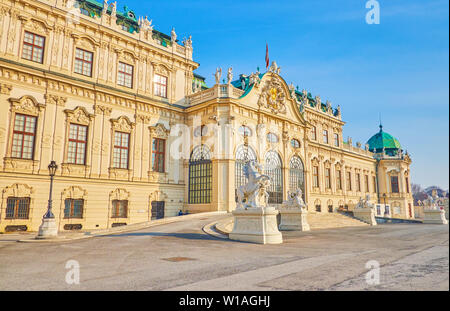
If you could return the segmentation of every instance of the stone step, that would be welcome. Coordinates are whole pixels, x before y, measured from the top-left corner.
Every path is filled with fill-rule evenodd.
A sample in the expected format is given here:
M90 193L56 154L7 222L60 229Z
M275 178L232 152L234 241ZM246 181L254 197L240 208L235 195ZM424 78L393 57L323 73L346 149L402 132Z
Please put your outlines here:
M346 227L365 226L369 226L369 225L356 219L349 216L344 215L335 213L331 214L310 213L308 216L308 222L312 230L313 229L336 228Z

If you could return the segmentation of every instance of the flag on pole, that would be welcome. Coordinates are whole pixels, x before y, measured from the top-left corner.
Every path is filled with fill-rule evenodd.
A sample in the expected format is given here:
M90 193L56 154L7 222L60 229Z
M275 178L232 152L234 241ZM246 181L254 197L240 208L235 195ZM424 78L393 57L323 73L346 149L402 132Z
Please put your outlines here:
M270 68L269 67L269 51L268 44L266 44L266 60L265 58L266 62L266 69Z

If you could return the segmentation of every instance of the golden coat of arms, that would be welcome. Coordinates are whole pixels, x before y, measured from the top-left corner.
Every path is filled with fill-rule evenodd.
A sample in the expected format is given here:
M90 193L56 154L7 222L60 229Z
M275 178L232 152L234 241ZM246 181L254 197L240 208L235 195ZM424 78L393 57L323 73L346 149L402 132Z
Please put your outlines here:
M286 109L285 100L286 100L285 93L282 86L280 81L274 75L271 80L267 83L262 90L261 95L257 105L265 107L271 110L271 112L276 114L281 113L286 113Z

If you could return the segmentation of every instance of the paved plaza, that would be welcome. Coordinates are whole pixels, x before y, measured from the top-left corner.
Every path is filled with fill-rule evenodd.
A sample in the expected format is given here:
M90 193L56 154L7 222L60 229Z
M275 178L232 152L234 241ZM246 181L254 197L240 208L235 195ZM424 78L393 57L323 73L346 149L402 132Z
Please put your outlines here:
M202 229L205 225L229 216L209 215L131 232L61 243L17 243L6 235L0 235L0 290L175 290L180 291L203 290L260 290L264 291L279 290L449 290L449 261L448 226L440 225L405 224L390 224L373 227L354 227L335 229L327 229L308 232L284 232L284 245L261 245L224 240L204 233ZM377 261L380 266L380 285L371 285L366 282L367 266L368 261ZM66 283L67 263L71 260L78 261L80 269L80 283L71 285Z

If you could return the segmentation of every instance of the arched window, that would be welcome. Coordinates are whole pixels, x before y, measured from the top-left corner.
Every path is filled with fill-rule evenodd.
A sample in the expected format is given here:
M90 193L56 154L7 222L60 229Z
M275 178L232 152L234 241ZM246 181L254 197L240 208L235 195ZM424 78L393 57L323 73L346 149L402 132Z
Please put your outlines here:
M271 178L271 184L268 190L269 196L269 204L283 204L283 183L282 164L280 156L275 151L270 151L266 154L265 165L265 174Z
M267 136L267 141L270 143L277 143L279 140L277 135L273 133L268 133Z
M248 179L244 176L243 169L246 163L251 160L256 160L256 154L252 148L247 146L241 146L237 149L236 153L235 172L235 183L236 201L237 203L237 189L248 182Z
M240 125L238 132L245 137L251 137L252 135L252 131L248 126L242 125L241 127Z
M212 185L212 166L211 155L210 151L208 147L204 145L200 145L192 151L189 163L189 204L206 204L211 203Z
M300 148L300 142L296 139L292 139L291 142L291 146L296 149L299 148Z
M304 166L302 161L300 157L296 156L292 157L292 158L290 162L289 177L289 183L290 191L296 191L297 189L301 189L303 194L303 200L305 200L304 171Z

